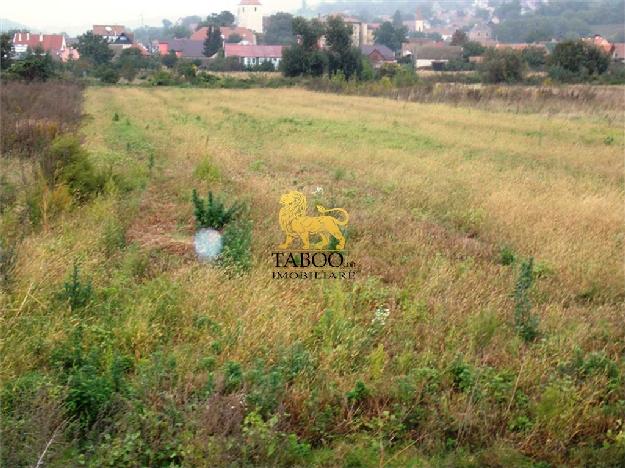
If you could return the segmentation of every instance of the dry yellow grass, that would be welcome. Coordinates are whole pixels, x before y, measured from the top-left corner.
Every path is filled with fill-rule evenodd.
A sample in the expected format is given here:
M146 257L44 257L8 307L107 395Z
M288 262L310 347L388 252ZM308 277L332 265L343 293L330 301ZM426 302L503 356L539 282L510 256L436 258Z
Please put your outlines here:
M535 425L522 435L508 431L512 403L496 409L447 387L432 406L444 406L450 421L441 422L433 411L417 430L424 454L438 451L444 432L453 426L457 443L487 446L497 441L538 459L564 463L579 436L605 440L608 429L618 432L616 418L597 412L595 389L606 382L581 382L556 419L540 407L545 386L558 377L558 366L571 361L575 348L603 352L618 362L625 351L623 269L623 131L619 126L592 118L549 118L442 105L404 103L372 98L334 96L293 89L232 90L91 88L86 91L86 143L97 163L122 170L137 164L111 118L116 111L155 153L155 167L147 189L135 200L128 223L138 250L149 257L150 279L119 285L101 246L103 227L126 201L114 193L71 213L48 233L32 236L23 243L16 271L16 293L3 301L14 312L7 317L2 368L4 379L41 365L25 347L30 328L19 329L24 314L45 314L45 301L77 255L97 288L129 289L129 297L121 300L111 340L139 361L164 346L178 358L180 379L171 391L181 400L205 375L197 372L197 362L208 353L216 337L193 326L199 314L218 322L227 339L217 361L251 364L259 357L275 363L282 349L312 340L326 309L366 328L379 305L390 308L390 318L373 349L355 350L348 336L316 344L317 370L323 381L307 378L295 382L284 397L286 425L301 435L313 437L304 401L335 386L344 394L361 378L381 396L367 411L381 416L397 377L426 366L443 369L460 355L466 363L513 372L515 388L521 388L537 408ZM312 200L317 187L322 187L324 205L345 207L350 213L348 248L360 271L356 282L320 283L271 280L271 249L282 240L277 220L279 194L296 188ZM243 277L228 278L219 269L197 264L185 248L192 235L193 217L189 199L191 188L221 192L249 202L254 225L253 270ZM514 332L512 295L517 267L499 264L499 252L506 245L519 259L534 257L540 273L532 297L543 335L541 342L526 346ZM45 346L50 346L65 333L67 316L50 316L46 330L36 330ZM196 166L206 159L221 172L218 181L204 182L194 175ZM349 411L335 429L337 434L359 433Z

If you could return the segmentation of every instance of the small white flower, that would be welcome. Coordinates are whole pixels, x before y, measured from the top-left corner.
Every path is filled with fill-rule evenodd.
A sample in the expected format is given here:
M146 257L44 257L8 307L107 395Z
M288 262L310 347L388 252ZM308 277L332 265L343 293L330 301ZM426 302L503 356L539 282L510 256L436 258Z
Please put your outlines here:
M319 186L317 186L315 190L312 193L315 195L319 195L323 194L323 188Z
M375 310L373 319L372 319L371 323L374 325L379 325L384 326L388 317L389 317L390 313L390 309L387 307L382 306L378 306Z

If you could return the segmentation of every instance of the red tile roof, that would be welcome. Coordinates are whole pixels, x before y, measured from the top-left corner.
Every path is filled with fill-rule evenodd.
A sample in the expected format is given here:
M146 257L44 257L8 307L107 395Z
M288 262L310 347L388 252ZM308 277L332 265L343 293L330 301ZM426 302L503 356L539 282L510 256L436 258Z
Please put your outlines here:
M64 36L59 34L43 34L21 33L19 32L14 34L13 41L13 45L25 45L29 47L34 48L39 45L47 52L53 52L62 50L65 47Z
M535 43L529 44L531 43L497 43L495 46L496 49L511 49L515 50L520 51L524 50L528 48L534 48L546 50L546 46L543 44Z
M226 43L224 46L225 57L233 56L244 57L256 57L277 58L281 58L283 46L277 45L253 45L231 44Z

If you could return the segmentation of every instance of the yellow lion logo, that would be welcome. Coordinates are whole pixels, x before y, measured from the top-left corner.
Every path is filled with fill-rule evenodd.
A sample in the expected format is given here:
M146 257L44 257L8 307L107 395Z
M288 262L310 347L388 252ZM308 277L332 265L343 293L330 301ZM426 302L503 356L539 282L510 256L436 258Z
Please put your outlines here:
M338 226L347 226L349 216L345 209L339 208L327 209L320 205L315 206L322 216L306 216L307 200L303 193L296 191L291 191L282 195L280 199L281 208L279 212L279 223L286 237L284 242L278 247L285 250L291 245L295 238L300 238L302 249L321 250L327 248L331 236L337 239L336 250L342 250L345 246L345 238ZM332 216L322 214L338 210L345 218L340 220ZM310 246L310 235L318 235L322 240Z

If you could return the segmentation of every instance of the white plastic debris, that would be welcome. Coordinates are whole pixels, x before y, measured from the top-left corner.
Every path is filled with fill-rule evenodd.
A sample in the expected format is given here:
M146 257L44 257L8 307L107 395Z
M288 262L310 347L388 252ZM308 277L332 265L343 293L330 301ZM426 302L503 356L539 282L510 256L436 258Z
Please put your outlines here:
M222 235L217 231L210 228L202 228L196 232L194 240L194 245L197 256L200 261L210 261L216 259L222 251L223 247Z

